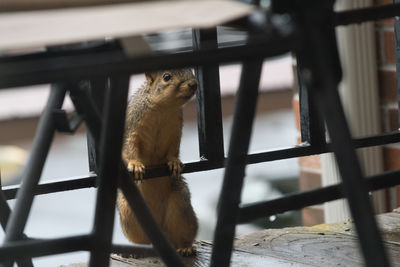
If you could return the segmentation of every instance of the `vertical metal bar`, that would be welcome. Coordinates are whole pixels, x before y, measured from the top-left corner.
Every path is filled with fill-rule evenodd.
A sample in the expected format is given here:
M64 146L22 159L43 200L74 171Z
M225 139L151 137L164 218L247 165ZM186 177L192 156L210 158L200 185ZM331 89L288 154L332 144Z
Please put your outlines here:
M334 29L329 23L332 19L333 9L333 1L320 1L315 8L302 9L300 19L303 23L305 38L308 42L304 47L305 52L302 56L309 59L308 64L302 66L301 74L309 90L312 101L317 104L325 119L332 145L336 158L343 183L343 190L349 202L350 209L354 220L366 266L389 266L389 262L382 243L381 237L379 233L368 194L366 182L363 177L359 162L355 151L337 88L338 83L341 77L341 73Z
M88 158L89 167L89 171L91 172L98 173L98 167L97 160L98 156L97 145L95 142L95 138L94 138L92 133L87 129L86 137L87 137Z
M297 75L299 87L299 94L300 116L301 141L306 142L314 146L319 147L326 144L324 125L317 113L316 107L312 102L309 95L309 92L306 85L305 85L301 76L299 73L301 69L301 61L297 58Z
M94 267L108 266L109 262L109 256L111 249L112 237L114 222L117 188L117 179L120 169L121 153L125 119L125 115L129 85L129 75L110 77L110 86L107 87L106 94L106 100L104 114L104 122L102 126L100 141L99 178L93 234L95 247L92 248L89 266Z
M89 170L98 174L97 164L99 135L100 130L97 132L93 132L93 128L100 129L101 114L103 107L104 97L107 80L106 78L93 81L87 81L89 80L82 81L77 84L70 84L69 89L71 99L77 112L82 116L84 116L86 124L88 125L87 130L88 162L89 160ZM95 127L89 127L88 123L98 125ZM92 112L86 112L89 108Z
M0 221L1 225L4 230L6 229L7 222L11 213L11 210L9 206L2 190L0 192Z
M248 150L257 100L259 83L263 61L262 60L244 62L240 82L239 90L237 95L228 156L222 189L219 200L217 224L214 235L214 244L211 261L211 266L218 267L229 266L235 230L239 209L239 205L244 176L246 158Z
M34 187L38 184L43 168L47 156L56 128L53 118L53 110L61 108L65 95L65 88L59 84L54 84L51 89L49 98L38 125L30 155L21 176L22 182L20 189L18 191L14 209L7 224L6 232L4 242L5 243L16 240L21 239L23 235L24 228L26 224L33 200L34 196ZM7 264L2 264L2 266L12 266L12 262Z
M397 112L398 118L398 125L400 125L400 17L395 15L394 20L394 37L395 47L396 67L396 71L397 93L397 102L398 114ZM400 197L397 192L398 192L397 188L390 188L392 189L388 189L390 198L390 207L397 207L397 202L400 198ZM393 0L393 3L396 4L400 3L400 0ZM380 88L381 91L384 88Z
M88 92L90 94L92 101L101 115L104 108L105 90L108 82L108 78L101 78L85 82ZM95 139L89 129L87 131L88 159L89 161L89 170L98 173L97 163L98 153L97 144L95 144Z
M94 144L98 143L100 139L100 133L102 122L101 113L97 107L96 103L93 100L90 93L90 82L85 81L78 84L72 84L68 86L69 91L70 93L70 97L78 114L82 115L88 128L88 130L95 141Z
M395 41L395 45L396 65L396 72L397 88L398 108L399 111L400 111L400 17L395 15L394 20L394 27ZM400 3L400 0L393 0L393 3L396 4ZM399 126L400 124L400 112L399 113L398 111L398 116Z
M224 158L223 130L222 123L221 100L220 88L219 69L219 64L211 64L209 65L196 67L195 71L199 84L197 95L197 114L200 158L208 160L212 162L222 162ZM206 30L193 29L193 45L195 50L218 48L217 35L217 28Z

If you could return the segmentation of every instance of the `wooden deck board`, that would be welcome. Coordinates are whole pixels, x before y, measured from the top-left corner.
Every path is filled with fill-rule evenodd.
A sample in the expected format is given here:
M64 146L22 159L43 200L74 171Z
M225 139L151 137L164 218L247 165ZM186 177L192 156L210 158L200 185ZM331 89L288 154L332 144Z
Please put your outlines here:
M323 224L310 227L297 227L278 229L267 229L250 234L238 237L235 241L235 249L233 253L231 266L237 267L282 266L363 266L363 259L360 253L357 238L352 221L333 224ZM400 210L396 210L390 213L378 215L377 219L385 241L385 246L390 257L393 266L400 266ZM154 267L165 266L159 258L153 257L136 259L130 258L123 258L115 255L111 257L111 267L130 267L135 266ZM198 254L196 257L184 258L186 265L192 267L199 267L208 266L212 248L212 244L208 242L197 242Z
M269 266L293 266L291 262L286 260L263 255L261 254L255 254L251 252L242 251L238 249L233 252L231 266L250 267L259 267L268 265ZM204 267L209 266L211 255L212 245L207 242L197 242L198 251L198 255L195 257L185 257L184 260L186 266L195 267ZM143 266L150 267L156 267L165 266L158 258L152 257L140 259L135 259L131 258L127 259L119 256L112 256L111 265L113 267L121 266L122 267ZM126 265L114 265L115 262L119 264L123 263ZM295 266L306 266L300 264Z

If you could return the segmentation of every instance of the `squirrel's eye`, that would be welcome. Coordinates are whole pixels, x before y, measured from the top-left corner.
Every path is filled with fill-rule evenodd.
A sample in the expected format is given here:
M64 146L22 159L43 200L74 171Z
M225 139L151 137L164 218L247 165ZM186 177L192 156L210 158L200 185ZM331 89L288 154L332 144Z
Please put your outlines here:
M167 81L171 80L172 76L168 73L166 73L163 75L163 79L165 82L169 82Z

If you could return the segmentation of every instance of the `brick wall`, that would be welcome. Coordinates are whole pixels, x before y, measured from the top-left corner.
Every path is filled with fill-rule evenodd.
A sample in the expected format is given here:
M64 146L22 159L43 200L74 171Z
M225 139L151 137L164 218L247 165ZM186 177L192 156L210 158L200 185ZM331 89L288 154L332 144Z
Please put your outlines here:
M389 132L396 131L399 129L398 114L396 70L395 66L396 62L394 36L394 19L384 19L376 22L376 37L378 53L378 70L382 124L382 132ZM400 169L400 146L396 144L392 145L388 145L384 147L384 166L385 170L389 170ZM397 187L396 190L388 190L389 194L394 201L394 206L400 206L400 187ZM394 2L391 0L375 0L376 4L390 4ZM395 208L391 205L389 200L387 205L391 208Z
M316 188L321 187L321 170L320 155L313 155L315 156L302 157L298 159L299 165L299 190L301 191L308 190ZM318 205L305 208L302 211L303 225L313 225L324 222L323 211L323 205ZM294 113L296 120L296 128L298 132L298 143L301 143L300 132L299 107L299 102L296 97L293 101L293 107Z
M376 36L378 63L379 92L382 122L382 132L391 132L399 129L398 117L396 79L396 72L395 65L396 61L395 54L394 34L393 19L384 19L376 22ZM319 155L299 158L300 171L299 180L299 190L307 190L316 188L321 186L321 168ZM400 145L389 145L384 147L384 166L385 170L400 169ZM322 204L317 206L309 207L302 210L303 220L303 225L312 225L324 222L323 208ZM394 190L388 190L388 198L387 202L388 210L395 208L392 206L400 206L400 187ZM293 102L294 113L297 119L297 128L299 131L299 106L298 99L294 99ZM393 0L375 0L376 5L387 4L391 4ZM397 201L394 195L398 195ZM299 143L300 141L300 131L299 133Z

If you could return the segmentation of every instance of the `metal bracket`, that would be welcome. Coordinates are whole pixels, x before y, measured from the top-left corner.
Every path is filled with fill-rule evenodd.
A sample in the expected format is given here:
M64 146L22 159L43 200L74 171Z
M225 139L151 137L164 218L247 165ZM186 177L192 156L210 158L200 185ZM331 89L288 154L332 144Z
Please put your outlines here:
M61 109L58 109L53 111L53 116L55 121L56 129L60 132L70 133L74 133L83 121L83 117L80 115L76 113L74 113L68 118L66 111Z

